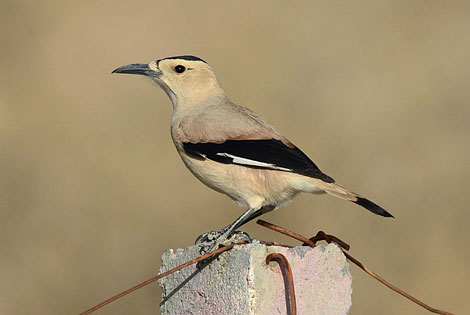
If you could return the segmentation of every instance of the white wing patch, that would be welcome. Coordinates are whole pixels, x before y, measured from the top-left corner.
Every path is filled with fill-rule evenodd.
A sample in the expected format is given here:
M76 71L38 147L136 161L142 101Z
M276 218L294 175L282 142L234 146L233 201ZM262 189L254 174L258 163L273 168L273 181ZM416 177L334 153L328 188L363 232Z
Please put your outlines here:
M285 171L289 171L292 172L292 170L287 168L276 166L275 164L267 163L262 162L249 159L235 156L227 153L217 153L216 155L227 157L232 159L234 164L237 164L251 166L267 168Z

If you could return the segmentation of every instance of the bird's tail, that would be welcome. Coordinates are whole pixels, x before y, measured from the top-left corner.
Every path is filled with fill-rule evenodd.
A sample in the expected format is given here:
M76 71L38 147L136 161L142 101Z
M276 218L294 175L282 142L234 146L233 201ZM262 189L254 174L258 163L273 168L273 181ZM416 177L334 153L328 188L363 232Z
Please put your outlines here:
M353 202L378 215L386 217L393 217L393 215L388 212L384 209L378 205L367 199L366 199L342 186L335 183L328 183L320 180L316 180L315 183L316 186L322 189L327 193L336 197Z

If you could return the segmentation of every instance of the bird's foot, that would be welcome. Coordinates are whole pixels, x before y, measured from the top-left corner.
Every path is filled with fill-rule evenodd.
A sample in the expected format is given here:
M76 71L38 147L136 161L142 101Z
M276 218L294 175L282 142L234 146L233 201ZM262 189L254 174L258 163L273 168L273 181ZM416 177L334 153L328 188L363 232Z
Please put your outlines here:
M252 238L245 232L237 231L230 233L229 228L225 228L221 230L204 233L197 238L195 243L200 245L200 254L202 255L219 248L220 247L240 242L244 240L249 240L247 241L252 242Z

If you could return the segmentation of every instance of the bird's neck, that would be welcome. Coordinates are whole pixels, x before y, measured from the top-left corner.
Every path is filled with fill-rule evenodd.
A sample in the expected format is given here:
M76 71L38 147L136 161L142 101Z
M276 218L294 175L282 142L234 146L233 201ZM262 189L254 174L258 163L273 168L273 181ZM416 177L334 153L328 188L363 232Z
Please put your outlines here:
M223 90L221 93L214 93L206 95L202 93L198 93L197 95L188 95L182 94L172 97L170 94L170 98L172 102L174 111L174 116L179 116L189 112L194 109L212 105L217 104L226 103L228 100Z

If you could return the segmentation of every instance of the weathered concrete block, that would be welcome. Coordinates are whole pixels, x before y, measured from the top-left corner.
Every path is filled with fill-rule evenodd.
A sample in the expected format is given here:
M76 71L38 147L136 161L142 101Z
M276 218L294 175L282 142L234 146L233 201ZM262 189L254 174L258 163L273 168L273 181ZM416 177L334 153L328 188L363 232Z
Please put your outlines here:
M255 241L251 244L236 246L230 251L222 254L208 266L199 271L194 265L163 278L158 281L163 290L161 309L162 314L261 314L286 314L286 299L284 281L279 265L273 261L267 266L265 262L267 256L272 253L279 253L284 255L290 263L293 273L298 314L346 314L351 306L352 278L349 272L349 264L342 252L336 244L320 245L313 249L303 245L292 249L276 246L267 246ZM164 272L185 262L199 256L199 246L193 246L185 249L167 250L162 256L163 265L159 272Z

